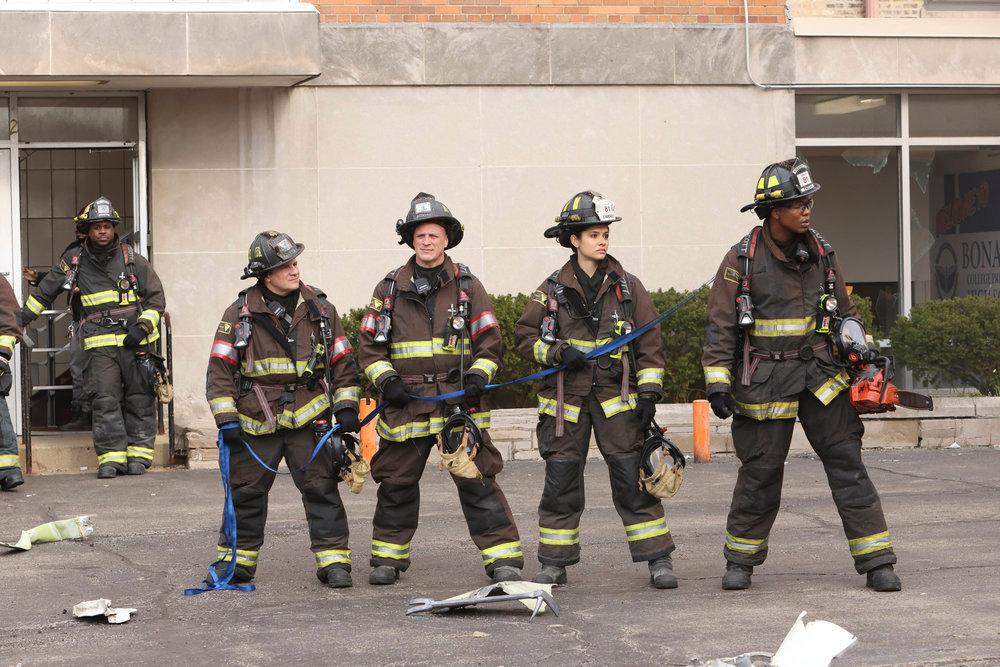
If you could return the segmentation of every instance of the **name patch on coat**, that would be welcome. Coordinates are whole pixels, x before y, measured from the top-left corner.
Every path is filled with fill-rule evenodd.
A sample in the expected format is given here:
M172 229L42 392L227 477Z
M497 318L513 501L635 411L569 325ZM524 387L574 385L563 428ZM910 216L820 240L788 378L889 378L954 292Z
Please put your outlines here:
M368 307L375 312L381 312L383 306L383 302L379 299L377 297L373 297Z
M232 330L232 326L229 322L221 321L218 328L218 332L224 334L229 334Z
M740 273L735 269L730 267L726 267L725 271L723 276L724 280L739 284L740 280Z

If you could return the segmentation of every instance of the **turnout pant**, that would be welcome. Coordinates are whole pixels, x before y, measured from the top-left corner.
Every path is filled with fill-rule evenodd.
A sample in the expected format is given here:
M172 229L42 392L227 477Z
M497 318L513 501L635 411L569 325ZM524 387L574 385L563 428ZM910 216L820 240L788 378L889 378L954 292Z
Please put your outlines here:
M543 494L539 506L539 538L538 559L543 564L566 566L578 563L580 559L580 520L585 507L584 472L592 428L600 451L608 467L614 505L622 520L633 562L649 561L670 554L675 546L666 523L663 507L660 500L640 489L638 480L640 455L643 438L640 424L631 411L620 413L610 418L605 417L600 401L592 394L584 399L577 423L565 422L563 436L555 437L555 417L544 415L540 417L537 432L540 452L545 461L545 478Z
M861 452L864 427L846 392L841 393L826 407L808 390L799 395L798 418L811 445L823 463L833 498L839 512L856 570L864 573L879 566L896 562L879 497L862 461ZM724 555L728 561L751 566L762 565L768 553L768 536L779 509L784 467L793 432L795 419L779 419L760 421L736 415L732 427L734 445L741 464L728 517Z
M85 388L92 398L93 439L99 465L112 465L124 473L127 462L138 461L148 468L152 464L157 423L154 398L151 388L141 374L135 360L137 349L113 346L96 347L88 352L90 356L85 375Z
M16 436L9 410L6 397L0 396L0 470L9 469L19 469L20 465L18 448Z
M336 475L330 453L324 448L304 471L295 472L306 464L315 446L311 426L299 429L280 429L272 434L260 436L243 435L244 439L267 465L276 470L283 458L292 472L292 478L301 495L310 535L311 549L314 554L317 570L335 564L351 570L351 554L348 544L349 531L346 513L338 488L339 479ZM254 576L263 539L268 507L268 495L276 475L263 468L242 445L231 449L230 481L237 526L237 564L246 568ZM217 556L224 561L231 561L230 546L221 529Z
M72 380L72 407L75 412L91 413L91 397L85 383L85 374L90 355L89 351L85 350L83 346L82 323L75 322L71 325L70 336L70 361L69 368Z
M420 496L419 482L431 449L435 447L436 435L398 442L381 439L371 465L372 477L378 484L377 505L373 519L373 532L370 562L371 566L388 565L404 571L411 565L410 544L418 524ZM500 566L523 567L523 554L518 532L509 505L495 478L503 466L502 457L490 441L488 433L483 431L484 442L473 461L483 475L483 479L468 479L452 476L471 537L479 550L487 574Z

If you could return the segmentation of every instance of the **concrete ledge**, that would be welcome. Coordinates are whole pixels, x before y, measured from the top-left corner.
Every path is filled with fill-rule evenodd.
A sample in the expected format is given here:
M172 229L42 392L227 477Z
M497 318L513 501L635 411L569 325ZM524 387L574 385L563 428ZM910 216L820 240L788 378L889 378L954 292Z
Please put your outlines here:
M32 474L69 473L96 473L98 465L92 439L88 433L57 433L59 434L32 435ZM169 443L166 435L158 435L154 445L154 454L153 467L162 467L170 464L168 455ZM22 467L26 466L23 441L19 446Z

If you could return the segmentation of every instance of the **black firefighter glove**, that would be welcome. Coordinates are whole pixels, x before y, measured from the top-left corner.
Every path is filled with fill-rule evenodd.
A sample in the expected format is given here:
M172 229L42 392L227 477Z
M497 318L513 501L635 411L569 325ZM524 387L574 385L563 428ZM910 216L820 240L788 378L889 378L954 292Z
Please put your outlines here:
M731 393L727 392L718 392L710 395L709 400L712 410L717 417L721 419L726 419L732 416L736 408L736 403Z
M636 406L633 410L633 414L640 422L643 432L648 427L655 417L655 406L656 402L654 398L647 396L640 396L636 402Z
M566 365L567 370L572 371L579 371L586 367L587 361L585 353L574 347L570 346L562 348L560 362Z
M221 426L220 429L223 442L228 445L232 449L242 446L243 432L237 422L230 422Z
M399 376L395 376L386 382L382 389L382 395L384 400L391 406L397 408L403 408L411 399L406 390L406 385Z
M479 400L485 392L486 380L480 375L476 373L467 373L464 377L464 386L466 402L472 405L478 405Z
M357 433L361 427L358 410L354 408L349 407L338 410L334 413L338 424L340 424L340 433Z
M8 361L5 357L0 357L0 396L4 397L8 396L11 390L13 382L13 378Z
M135 348L140 346L142 340L146 338L148 334L144 327L137 322L128 328L123 342L123 346L129 348Z

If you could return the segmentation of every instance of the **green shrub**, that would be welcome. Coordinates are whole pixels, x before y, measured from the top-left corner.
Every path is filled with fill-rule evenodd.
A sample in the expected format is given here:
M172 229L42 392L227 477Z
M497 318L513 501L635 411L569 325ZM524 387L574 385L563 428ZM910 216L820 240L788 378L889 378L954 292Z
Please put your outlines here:
M665 373L663 391L663 402L685 402L705 397L704 375L701 363L709 290L706 288L661 325L665 360ZM671 289L650 292L656 312L662 313L673 307L691 293Z
M874 314L873 303L871 299L860 295L853 295L852 300L858 311L859 318L864 325L866 332L871 335L876 339L883 337L881 332L877 331L874 326Z
M955 299L930 301L913 307L909 317L900 317L890 334L897 365L904 365L912 371L916 379L927 384L957 383L975 388L983 394L992 396L1000 394L998 371L1000 364L1000 299L983 296L971 296Z

